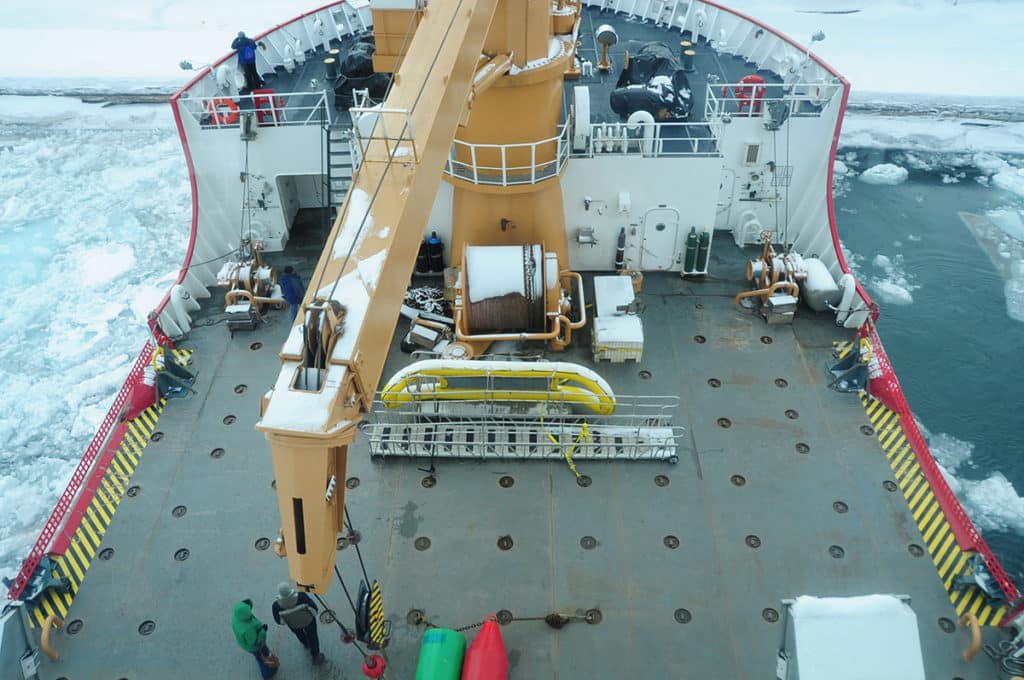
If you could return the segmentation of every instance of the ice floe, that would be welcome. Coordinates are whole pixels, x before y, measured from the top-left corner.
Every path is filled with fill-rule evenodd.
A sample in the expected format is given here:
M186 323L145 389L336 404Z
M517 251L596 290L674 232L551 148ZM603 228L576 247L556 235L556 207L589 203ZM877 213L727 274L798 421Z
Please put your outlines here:
M883 163L871 167L859 175L859 179L865 183L879 185L897 185L903 183L907 178L909 174L905 168L889 163Z
M106 109L69 99L0 97L0 285L8 294L0 320L0 486L0 574L10 576L28 550L103 417L146 338L145 314L162 298L184 254L192 213L186 167L174 127L161 122L170 118L169 107L111 107ZM141 123L138 111L153 109L148 126Z
M921 429L927 440L932 454L951 488L956 494L974 522L983 531L1012 531L1024 533L1024 499L1002 472L996 471L981 479L972 479L964 475L965 471L977 469L972 459L975 445L945 433L933 433L919 423Z

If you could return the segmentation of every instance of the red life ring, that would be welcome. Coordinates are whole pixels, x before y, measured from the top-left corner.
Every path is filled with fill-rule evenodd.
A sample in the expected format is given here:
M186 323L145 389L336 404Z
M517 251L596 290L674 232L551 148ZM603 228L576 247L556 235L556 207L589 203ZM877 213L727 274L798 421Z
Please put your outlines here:
M218 98L207 101L206 108L211 114L213 119L217 125L232 125L238 122L239 118L239 107L232 99L226 98Z

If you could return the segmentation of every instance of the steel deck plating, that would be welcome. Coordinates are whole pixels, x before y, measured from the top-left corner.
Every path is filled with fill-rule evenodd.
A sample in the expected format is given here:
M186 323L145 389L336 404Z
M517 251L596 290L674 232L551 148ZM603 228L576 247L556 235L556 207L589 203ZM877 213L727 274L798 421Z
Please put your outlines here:
M599 623L574 622L557 632L540 622L514 622L502 629L515 677L629 677L641 666L653 675L762 678L780 642L780 600L804 594L908 593L918 617L928 677L982 678L983 666L969 666L961 659L961 640L940 628L958 615L931 562L909 548L925 544L905 500L892 491L893 471L876 438L861 431L870 422L858 398L826 389L832 342L845 336L829 319L804 312L792 327L772 327L732 302L744 255L720 232L712 265L734 277L691 282L674 275L648 275L641 298L648 347L642 364L601 364L599 369L618 392L680 395L676 421L690 436L679 463L580 461L581 484L563 461L439 462L433 475L417 460L371 462L365 439L351 451L348 504L371 578L380 579L393 638L388 653L399 677L412 673L422 629L412 609L439 625L462 626L498 609L528 617L599 610ZM200 371L194 398L174 402L159 420L163 435L131 476L138 495L123 499L98 548L114 548L113 558L93 563L57 640L63 659L46 672L68 678L158 678L173 675L184 650L203 662L210 677L247 677L252 661L236 648L227 624L232 602L253 596L257 615L267 621L275 584L287 576L286 564L267 549L278 523L267 443L254 429L261 389L279 369L275 353L289 328L283 311L254 333L229 336L220 326L200 327L192 335ZM269 642L282 659L281 677L349 677L360 659L352 646L324 644L329 663L312 669L287 630L272 627ZM340 568L351 590L361 577L353 549L339 550ZM347 622L352 619L337 587L325 599ZM580 345L558 359L586 362L589 350ZM387 371L408 363L396 340ZM212 318L219 313L215 298L205 305ZM331 626L321 625L323 639L332 640ZM282 262L297 262L295 249Z

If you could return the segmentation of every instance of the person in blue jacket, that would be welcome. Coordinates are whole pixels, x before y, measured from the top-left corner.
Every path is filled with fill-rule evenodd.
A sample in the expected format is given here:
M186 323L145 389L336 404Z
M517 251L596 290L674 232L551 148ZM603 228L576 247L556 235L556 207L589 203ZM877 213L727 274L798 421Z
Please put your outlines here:
M238 61L238 65L242 69L245 76L247 93L263 87L263 82L257 70L256 63L256 52L257 46L256 42L246 36L245 33L240 31L232 43L231 48L237 51Z
M279 280L283 297L289 303L291 310L291 320L295 320L300 304L302 303L305 292L305 287L301 279L291 266L287 266Z

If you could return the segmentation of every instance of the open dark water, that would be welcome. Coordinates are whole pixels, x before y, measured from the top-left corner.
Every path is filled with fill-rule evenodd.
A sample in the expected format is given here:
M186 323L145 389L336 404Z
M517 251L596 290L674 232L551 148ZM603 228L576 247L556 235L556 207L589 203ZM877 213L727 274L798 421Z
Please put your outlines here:
M841 181L836 202L840 236L858 274L883 309L878 328L915 414L928 431L936 457L950 475L952 485L1008 572L1020 583L1024 580L1024 448L1022 441L1024 398L1024 324L1008 315L1003 277L958 214L962 211L982 215L1002 208L1003 214L1024 209L1022 197L977 181L977 171L964 167L964 175L957 183L943 183L943 169L911 170L907 181L897 185L872 185L851 177ZM846 148L839 152L855 170L862 170L881 163L907 164L900 152Z

